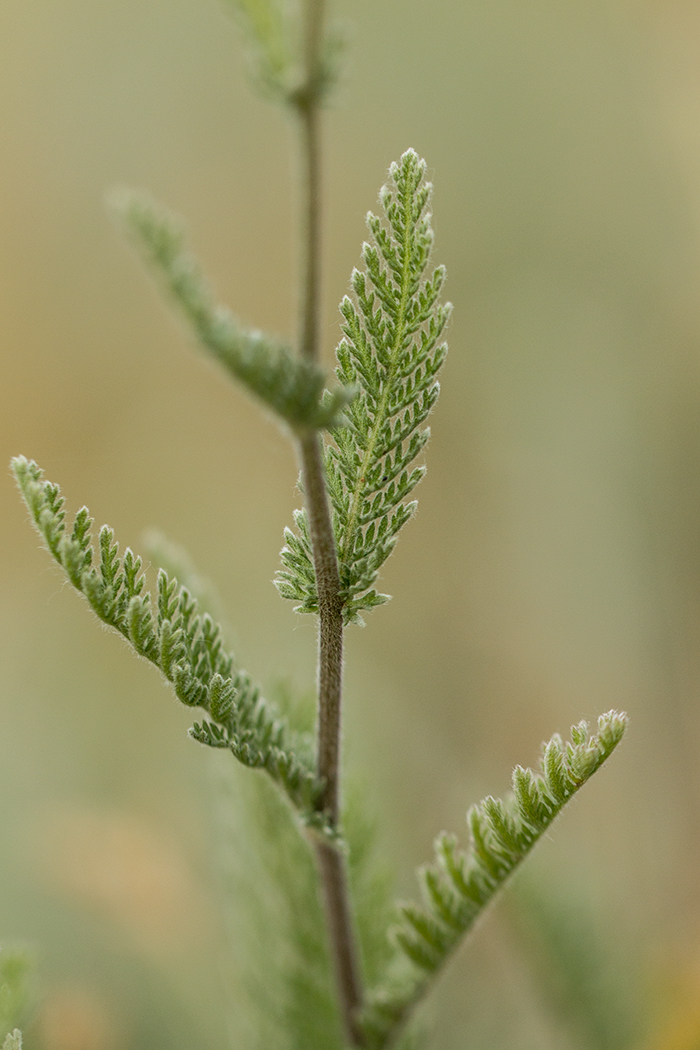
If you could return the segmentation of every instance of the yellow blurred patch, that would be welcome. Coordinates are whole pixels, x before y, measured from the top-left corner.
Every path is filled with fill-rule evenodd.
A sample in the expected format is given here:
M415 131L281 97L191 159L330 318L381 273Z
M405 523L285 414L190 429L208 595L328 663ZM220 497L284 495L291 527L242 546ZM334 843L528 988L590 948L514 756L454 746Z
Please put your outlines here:
M79 987L67 986L55 990L45 1001L38 1018L38 1027L41 1044L45 1050L114 1050L124 1042L119 1036L112 1012L94 992Z
M648 1044L645 1050L700 1050L700 1007L697 1003L687 1007L671 1019L668 1027L659 1038Z
M212 927L209 912L194 875L181 851L156 828L127 812L63 808L52 813L38 839L41 843L40 864L43 876L49 880L53 888L70 894L100 912L127 933L134 944L141 952L159 961L189 949L208 935Z
M700 957L692 955L674 962L660 982L663 987L663 1004L659 1012L655 1034L644 1046L641 1050L700 1050Z

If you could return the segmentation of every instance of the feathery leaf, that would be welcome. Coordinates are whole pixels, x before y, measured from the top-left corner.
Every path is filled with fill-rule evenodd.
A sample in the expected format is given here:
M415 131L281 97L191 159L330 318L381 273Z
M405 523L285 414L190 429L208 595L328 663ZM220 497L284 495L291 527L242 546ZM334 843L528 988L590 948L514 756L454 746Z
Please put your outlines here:
M379 194L386 223L370 212L366 221L374 243L363 245L364 272L354 270L351 281L354 298L347 296L341 304L344 337L338 347L336 375L345 389L354 388L359 392L346 410L345 426L330 428L334 444L325 444L325 464L337 546L345 622L363 622L359 614L389 600L374 587L380 568L395 546L399 532L415 511L416 503L409 498L426 470L414 463L430 436L425 421L439 394L437 375L448 349L441 340L452 308L438 302L446 271L441 267L427 274L433 238L429 205L432 188L425 180L425 162L411 149L390 167L390 182ZM317 612L317 599L309 537L304 512L296 512L297 534L287 529L282 556L283 567L275 581L282 595L298 602L298 612Z
M234 667L234 657L223 648L220 628L207 613L201 614L191 593L160 569L155 600L144 590L145 580L140 561L128 547L121 560L112 530L104 525L99 534L99 565L92 564L95 553L91 541L89 513L83 507L70 534L66 530L62 499L58 487L43 479L42 469L22 456L11 461L15 477L36 527L53 556L102 621L119 632L138 654L157 666L184 705L203 708L210 718L193 726L189 734L200 743L229 750L243 765L264 770L282 788L304 821L324 834L326 830L316 805L322 787L315 773L310 744L294 733L245 672Z
M517 766L513 774L513 792L505 801L488 797L470 809L467 818L471 835L471 854L458 851L455 837L442 833L435 842L436 862L419 872L423 893L423 904L402 904L399 924L390 931L398 953L390 969L395 973L370 993L363 1020L368 1045L373 1050L381 1050L392 1042L416 1004L463 937L566 804L611 754L625 733L627 715L611 711L598 719L597 735L591 735L585 722L572 728L572 742L565 746L557 734L544 747L541 774ZM403 955L405 967L401 979L395 977Z

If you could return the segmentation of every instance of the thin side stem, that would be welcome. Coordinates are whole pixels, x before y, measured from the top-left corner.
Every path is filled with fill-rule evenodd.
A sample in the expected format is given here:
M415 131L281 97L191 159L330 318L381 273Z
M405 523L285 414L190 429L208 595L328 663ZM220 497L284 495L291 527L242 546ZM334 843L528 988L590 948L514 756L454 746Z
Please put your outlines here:
M318 773L325 785L320 805L334 826L339 822L341 705L343 650L343 625L338 562L325 477L321 439L317 432L309 432L299 438L302 481L313 555L319 608L318 691ZM301 246L299 344L300 355L311 362L320 361L321 246L321 184L320 107L323 76L320 63L326 0L306 0L304 10L304 83L292 99L299 125L301 210L300 235ZM341 1013L349 1044L361 1048L365 1042L357 1020L363 996L343 853L328 842L317 841L315 846L325 905Z

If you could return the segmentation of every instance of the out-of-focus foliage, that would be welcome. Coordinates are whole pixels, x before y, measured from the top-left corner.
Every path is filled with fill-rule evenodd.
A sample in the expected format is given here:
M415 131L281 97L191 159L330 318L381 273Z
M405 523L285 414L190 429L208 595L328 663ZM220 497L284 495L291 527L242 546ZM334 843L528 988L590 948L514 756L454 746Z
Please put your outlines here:
M534 975L544 1002L578 1050L641 1050L644 1033L649 1030L653 1009L644 991L645 980L639 958L635 961L630 941L621 943L608 935L610 924L606 917L593 910L580 884L561 886L545 880L541 870L534 875L531 871L523 872L515 883L508 913L522 948L523 957Z
M300 839L289 810L261 778L245 779L219 764L214 775L225 898L228 904L235 955L246 968L242 978L248 998L247 1028L237 1033L246 1046L286 1050L344 1050L321 911L314 860L309 845ZM391 902L392 881L377 841L375 828L364 812L355 784L350 805L345 810L343 824L349 848L350 874L362 951L362 969L368 981L378 980L391 954L385 931L393 913ZM414 1043L407 1037L394 1044L406 1050Z
M325 391L325 376L315 364L296 358L288 346L257 331L244 329L226 309L215 305L196 260L185 249L182 226L163 209L142 195L126 191L112 194L113 206L145 257L186 319L198 341L229 373L286 423L298 430L328 427L338 423L340 413L354 395L351 389L336 388L333 392Z
M294 105L300 91L308 87L305 83L305 44L302 20L302 0L225 0L227 6L241 27L248 42L254 83L265 96L287 105ZM336 27L323 25L324 39L319 66L314 72L313 89L323 97L328 93L338 75L338 54L340 50L341 39ZM321 4L316 4L319 18L323 17Z
M343 1044L312 851L299 835L289 810L259 777L247 782L223 768L216 768L216 778L225 886L233 919L230 934L247 999L247 1009L241 1009L240 1002L231 1023L242 1043L258 1050L273 1047L283 1050L307 1050L310 1046L322 1050L343 1050Z
M16 1027L23 1019L29 996L28 979L31 966L30 958L25 950L3 946L0 950L0 1038L5 1038L4 1050L21 1050L21 1036Z

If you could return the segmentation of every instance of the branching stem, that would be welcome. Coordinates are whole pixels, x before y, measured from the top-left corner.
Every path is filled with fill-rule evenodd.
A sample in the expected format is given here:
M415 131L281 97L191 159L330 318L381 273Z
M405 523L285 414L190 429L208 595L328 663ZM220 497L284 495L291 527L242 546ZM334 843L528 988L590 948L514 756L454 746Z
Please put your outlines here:
M309 524L318 597L319 634L318 673L318 773L325 785L320 805L335 826L339 819L340 741L343 646L342 605L336 547L327 492L321 440L316 431L309 431L299 440L303 493ZM320 307L321 237L320 108L322 88L321 51L326 0L305 0L305 79L293 100L299 124L301 163L301 238L299 353L309 361L318 362L320 355L319 324ZM316 849L319 873L324 893L330 943L334 960L339 1001L347 1038L352 1046L362 1047L365 1043L357 1020L362 1001L362 989L343 853L327 842L317 842Z

